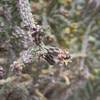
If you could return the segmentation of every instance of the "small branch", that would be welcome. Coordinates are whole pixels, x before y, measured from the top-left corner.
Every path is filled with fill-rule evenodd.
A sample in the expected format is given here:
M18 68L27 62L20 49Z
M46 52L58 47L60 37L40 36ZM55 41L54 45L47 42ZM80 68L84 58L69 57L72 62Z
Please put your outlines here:
M91 31L91 28L94 23L94 21L91 21L88 26L86 32L84 34L83 39L81 52L82 54L86 54L87 53L88 41L89 37L88 36ZM82 58L80 62L80 68L81 70L84 69L85 58Z

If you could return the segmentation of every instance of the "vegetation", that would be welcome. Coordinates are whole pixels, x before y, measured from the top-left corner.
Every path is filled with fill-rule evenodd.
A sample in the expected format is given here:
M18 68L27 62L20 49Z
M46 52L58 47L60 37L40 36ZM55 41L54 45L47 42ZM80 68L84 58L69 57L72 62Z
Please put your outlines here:
M100 100L100 31L99 33L100 27L100 0L0 0L0 100Z

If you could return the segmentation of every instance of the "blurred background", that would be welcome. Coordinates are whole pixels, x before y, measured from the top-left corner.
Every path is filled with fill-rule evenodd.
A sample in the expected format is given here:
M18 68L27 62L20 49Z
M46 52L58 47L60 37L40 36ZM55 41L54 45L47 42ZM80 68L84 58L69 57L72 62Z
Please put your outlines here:
M1 100L100 100L100 0L30 0L31 7L33 15L33 16L38 23L39 24L43 26L46 32L46 34L44 42L46 45L58 46L61 48L69 50L70 53L72 57L72 62L67 65L67 67L65 66L52 66L47 63L39 62L36 61L30 64L26 64L24 70L23 68L23 73L20 79L20 81L15 81L14 85L13 83L7 82L4 84L0 85L0 96ZM0 0L0 68L4 67L5 73L3 79L5 80L9 77L13 77L11 76L13 75L9 76L9 67L11 63L19 57L19 53L23 50L24 50L23 43L22 39L18 38L17 36L13 35L13 30L15 25L22 26L21 24L21 20L17 9L16 2L15 0ZM30 89L31 85L18 87L15 83L17 83L23 85L20 83L28 82L34 78L35 79L34 92L30 93ZM3 95L9 93L9 91L13 91L13 95L4 97ZM22 94L20 98L15 97L20 93L20 90ZM8 98L10 99L6 99L6 97ZM15 92L17 91L18 93Z

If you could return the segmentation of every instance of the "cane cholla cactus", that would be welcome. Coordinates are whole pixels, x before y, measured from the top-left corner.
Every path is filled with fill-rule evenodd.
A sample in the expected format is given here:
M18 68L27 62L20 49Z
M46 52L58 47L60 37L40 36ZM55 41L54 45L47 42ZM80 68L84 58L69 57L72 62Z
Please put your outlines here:
M16 38L22 40L20 42L22 43L24 48L27 48L33 45L33 41L32 37L29 30L28 32L27 30L27 32L20 28L21 27L15 26L14 29L13 36Z
M21 18L24 25L26 27L31 31L31 34L33 38L33 42L37 44L35 45L39 45L41 42L41 33L43 33L43 28L35 22L35 21L32 15L30 5L28 1L29 0L19 0L18 2L18 6Z
M31 11L30 5L28 0L18 0L18 6L21 18L24 25L25 26L29 26L31 28L35 28L35 23L36 23L33 18Z
M20 53L20 58L23 63L31 63L33 60L33 55L32 54L29 50L25 50Z
M66 51L56 47L46 46L43 42L43 37L45 32L44 31L43 27L39 25L35 22L33 17L32 16L31 10L28 0L18 0L18 6L20 13L20 15L24 24L24 26L26 26L30 32L32 38L33 44L35 44L35 46L34 45L31 47L32 48L28 50L21 54L20 53L21 58L24 63L28 63L32 61L32 56L35 56L35 53L36 55L37 56L38 54L38 58L40 57L44 59L50 64L52 65L57 64L65 64L67 60L68 62L70 58L70 57L69 53ZM33 47L37 47L35 48ZM31 52L29 52L30 50ZM36 52L34 53L32 52L34 52Z

